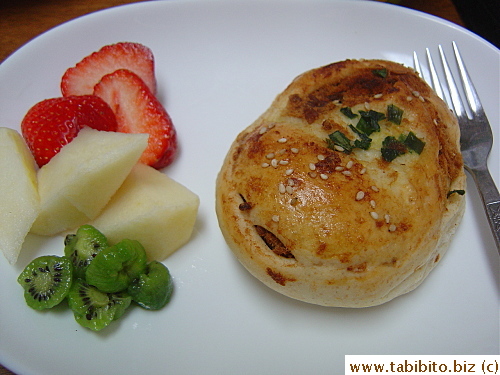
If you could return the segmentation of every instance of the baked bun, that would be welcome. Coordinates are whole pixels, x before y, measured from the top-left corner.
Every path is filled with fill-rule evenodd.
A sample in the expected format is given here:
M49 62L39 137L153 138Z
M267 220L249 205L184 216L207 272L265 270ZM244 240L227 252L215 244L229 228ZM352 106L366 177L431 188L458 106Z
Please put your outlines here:
M275 99L270 108L236 138L226 157L216 182L216 210L221 230L231 250L247 270L266 285L284 295L313 304L344 307L366 307L384 303L417 287L442 257L463 214L465 178L459 144L459 129L456 119L445 104L413 70L396 63L382 60L347 60L311 70L299 76Z

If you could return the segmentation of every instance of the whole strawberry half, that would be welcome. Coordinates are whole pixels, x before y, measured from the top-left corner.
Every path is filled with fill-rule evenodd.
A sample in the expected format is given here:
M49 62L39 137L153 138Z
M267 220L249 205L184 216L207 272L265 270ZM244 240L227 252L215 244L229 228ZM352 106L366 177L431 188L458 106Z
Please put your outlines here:
M86 57L75 66L67 69L62 78L61 83L61 89L63 96L92 94L94 87L104 75L109 74L119 69L127 69L137 74L146 84L153 93L156 93L156 82L154 70L154 57L152 51L147 47L139 43L124 42L108 45Z
M106 102L94 95L85 95L53 98L44 100L34 105L26 114L21 123L21 132L39 167L44 165L67 144L73 140L81 129L86 126L99 130L110 131L116 131L117 123L114 113Z
M117 131L127 133L149 133L148 146L141 157L140 161L157 169L163 168L172 162L177 152L177 140L176 131L169 115L163 106L138 75L126 69L121 69L103 77L101 81L94 87L94 94L106 101L114 112L117 120Z

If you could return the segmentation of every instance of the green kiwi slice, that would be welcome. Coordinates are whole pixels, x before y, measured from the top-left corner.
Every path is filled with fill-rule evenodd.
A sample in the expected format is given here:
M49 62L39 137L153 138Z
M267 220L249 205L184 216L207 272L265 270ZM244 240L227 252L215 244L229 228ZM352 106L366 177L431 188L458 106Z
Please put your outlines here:
M153 261L147 265L145 273L141 274L138 278L134 279L128 288L127 291L134 301L142 307L149 310L157 310L163 308L169 301L173 291L173 282L168 269L165 265L157 261Z
M103 249L108 247L108 242L106 237L101 232L91 225L84 225L79 227L75 234L68 234L65 238L64 245L65 243L64 254L73 261L74 273L75 278L85 278L85 273L88 266L97 254L99 252Z
M114 245L100 251L89 265L86 271L86 282L104 292L113 293L126 290L132 280L136 278L145 271L147 263L147 257L144 249L140 242L133 240L125 239Z
M34 309L39 310L51 308L59 304L68 295L73 279L73 268L71 260L67 257L51 256L42 256L35 259L25 267L17 279L18 283L24 288L24 295L27 305Z
M74 314L75 320L82 326L90 329L94 331L99 331L108 326L111 322L120 318L125 312L130 305L132 300L130 296L123 292L117 293L106 293L99 290L95 287L90 285L81 279L76 279L73 283L68 295L68 304Z

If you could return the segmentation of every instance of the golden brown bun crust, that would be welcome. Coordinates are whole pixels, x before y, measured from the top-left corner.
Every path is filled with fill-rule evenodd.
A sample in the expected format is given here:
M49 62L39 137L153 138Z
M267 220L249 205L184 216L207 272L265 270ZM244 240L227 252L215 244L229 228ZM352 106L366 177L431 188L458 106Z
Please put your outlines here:
M459 146L459 129L455 118L444 103L413 70L396 63L380 60L347 60L311 70L299 76L277 97L268 110L238 136L230 148L217 179L216 194L216 208L221 230L229 246L239 260L254 276L273 289L295 299L325 306L363 307L381 304L413 289L424 279L446 250L450 239L463 214L464 200L458 193L447 196L450 191L465 188L465 178ZM355 149L349 154L328 148L326 137L338 129L353 141L357 137L348 124L356 125L359 117L351 120L339 111L343 107L350 107L353 112L372 110L385 114L390 103L404 110L401 124L397 125L385 119L379 121L381 131L371 134L372 142L369 150ZM386 136L398 137L411 131L426 144L421 154L409 152L388 163L381 156L382 142ZM386 68L387 76L382 77L374 71Z

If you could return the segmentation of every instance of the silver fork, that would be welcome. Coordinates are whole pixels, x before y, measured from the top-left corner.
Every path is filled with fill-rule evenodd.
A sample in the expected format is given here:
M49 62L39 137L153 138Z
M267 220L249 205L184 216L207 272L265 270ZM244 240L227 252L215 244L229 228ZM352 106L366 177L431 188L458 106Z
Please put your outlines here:
M481 197L496 244L497 249L500 255L500 195L487 167L487 161L493 142L493 136L490 125L478 96L464 64L456 43L453 41L453 49L466 99L469 106L470 113L468 115L441 45L438 47L449 94L449 98L445 98L444 92L429 49L425 48L431 79L430 84L436 92L453 110L458 120L461 132L461 149L466 170L472 175ZM414 65L418 73L423 77L421 68L416 51L414 53Z

